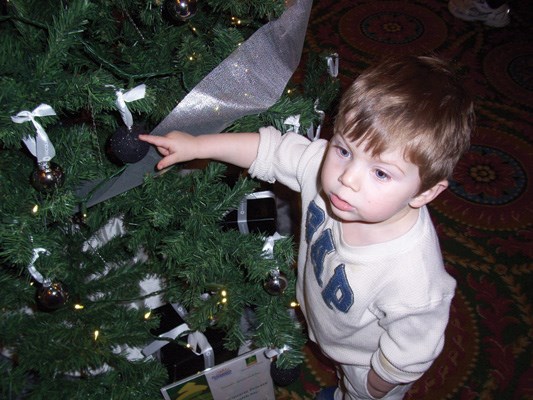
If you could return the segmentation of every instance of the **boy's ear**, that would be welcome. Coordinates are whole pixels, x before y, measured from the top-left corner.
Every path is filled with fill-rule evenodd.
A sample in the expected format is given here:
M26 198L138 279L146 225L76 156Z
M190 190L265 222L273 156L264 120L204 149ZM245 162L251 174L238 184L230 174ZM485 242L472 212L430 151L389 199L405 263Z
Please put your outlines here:
M444 180L439 182L429 189L423 192L412 199L409 203L410 206L414 208L419 208L429 203L433 200L442 192L448 187L448 180Z

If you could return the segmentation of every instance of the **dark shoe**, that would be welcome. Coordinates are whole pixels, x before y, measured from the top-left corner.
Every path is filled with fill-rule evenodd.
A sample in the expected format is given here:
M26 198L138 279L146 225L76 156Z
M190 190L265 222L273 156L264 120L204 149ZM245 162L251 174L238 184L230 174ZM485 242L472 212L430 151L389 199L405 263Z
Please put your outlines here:
M314 400L334 400L334 394L337 388L336 386L332 386L323 389L316 395Z

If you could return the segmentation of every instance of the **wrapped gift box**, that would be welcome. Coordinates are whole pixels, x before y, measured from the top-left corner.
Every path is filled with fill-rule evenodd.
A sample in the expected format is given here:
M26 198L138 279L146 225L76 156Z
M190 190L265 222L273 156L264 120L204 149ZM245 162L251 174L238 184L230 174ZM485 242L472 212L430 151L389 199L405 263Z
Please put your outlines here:
M181 380L231 359L237 356L237 351L231 351L224 348L223 344L224 334L221 330L213 329L208 329L201 334L196 332L190 335L201 335L205 347L205 341L209 344L209 348L201 352L195 349L187 347L184 343L191 342L191 338L186 335L188 328L183 318L184 312L179 312L179 306L175 305L167 304L158 308L154 311L160 318L160 327L152 332L155 335L165 337L173 337L180 333L185 335L177 338L184 345L175 341L156 341L146 347L142 352L146 355L153 354L167 369L169 376L170 382Z
M232 229L239 230L242 234L255 233L259 233L271 236L276 232L277 208L275 194L271 191L258 191L250 194L244 197L240 203L238 209L230 211L225 217L222 222L223 229Z
M198 355L188 348L176 343L169 343L160 350L160 360L167 369L171 381L177 381L198 373L205 370L206 366L205 358L200 355ZM223 347L223 341L224 335L222 331L208 329L204 334L213 350L215 366L237 356L237 351L232 351L228 350Z

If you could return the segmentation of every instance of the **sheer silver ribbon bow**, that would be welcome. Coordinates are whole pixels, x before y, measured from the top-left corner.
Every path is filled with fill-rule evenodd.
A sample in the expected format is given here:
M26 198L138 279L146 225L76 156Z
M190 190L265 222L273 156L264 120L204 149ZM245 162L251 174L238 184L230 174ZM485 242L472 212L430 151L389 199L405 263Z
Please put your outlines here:
M150 134L155 135L163 135L173 130L180 130L196 135L208 133L219 133L237 119L247 115L263 112L273 105L281 96L289 80L299 64L312 4L312 0L294 0L279 18L266 24L259 29L225 60L205 77L172 111ZM154 171L154 167L161 157L152 147L147 155L139 162L129 165L122 174L97 188L86 203L88 207L115 196L141 184L146 173ZM84 199L100 182L90 182L79 189L78 195Z

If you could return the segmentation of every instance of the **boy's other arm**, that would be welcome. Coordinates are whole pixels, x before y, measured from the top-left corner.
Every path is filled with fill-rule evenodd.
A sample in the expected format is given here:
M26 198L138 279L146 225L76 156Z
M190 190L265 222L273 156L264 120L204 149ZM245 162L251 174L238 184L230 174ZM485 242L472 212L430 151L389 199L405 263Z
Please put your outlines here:
M376 398L381 398L387 394L391 390L397 385L392 384L384 380L372 369L370 369L367 380L367 389L370 395Z
M177 163L189 161L195 159L210 159L232 164L239 167L248 169L256 158L259 144L259 133L233 133L213 134L194 136L184 132L177 131L173 131L164 136L146 135L139 135L139 139L154 145L163 157L157 164L157 169L163 169Z

